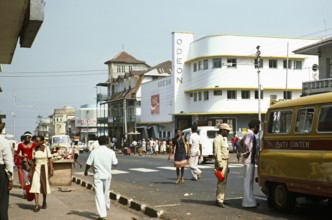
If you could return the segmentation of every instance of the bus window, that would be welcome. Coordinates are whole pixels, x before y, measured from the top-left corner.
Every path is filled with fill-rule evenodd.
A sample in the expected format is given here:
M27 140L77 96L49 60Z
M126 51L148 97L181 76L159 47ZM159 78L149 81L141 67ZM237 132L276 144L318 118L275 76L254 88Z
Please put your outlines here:
M286 110L280 111L281 110L278 110L270 112L269 116L268 125L268 133L277 133L275 134L282 133L289 133L290 131L292 119L292 114L294 113L290 110Z
M318 132L332 132L332 106L323 106L320 111L318 125L318 129L317 127Z
M310 133L312 129L313 120L314 114L314 108L302 108L304 109L299 109L296 122L295 132L302 133Z

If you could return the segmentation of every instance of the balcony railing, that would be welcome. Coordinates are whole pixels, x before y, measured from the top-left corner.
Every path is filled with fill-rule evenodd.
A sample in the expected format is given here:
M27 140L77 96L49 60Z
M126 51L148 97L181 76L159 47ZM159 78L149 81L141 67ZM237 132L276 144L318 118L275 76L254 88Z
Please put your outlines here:
M107 101L108 99L108 95L107 94L103 94L99 93L98 95L97 93L97 99L98 103L100 101Z
M332 78L329 78L320 80L304 82L302 84L302 96L327 92L331 92L332 90Z

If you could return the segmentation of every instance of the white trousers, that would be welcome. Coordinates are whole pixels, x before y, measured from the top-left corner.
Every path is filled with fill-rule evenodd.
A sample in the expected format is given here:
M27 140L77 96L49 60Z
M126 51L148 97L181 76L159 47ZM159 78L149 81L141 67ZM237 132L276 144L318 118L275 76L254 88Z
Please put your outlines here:
M244 164L244 177L243 190L243 194L242 207L253 207L257 206L257 203L254 194L254 184L255 168L255 164Z
M198 167L198 162L200 153L199 149L198 151L193 151L190 153L189 164L189 165L191 169L192 177L196 179L197 179L197 175L201 174L202 172Z
M107 217L107 210L110 209L110 202L109 191L111 183L111 179L99 179L95 178L94 180L95 194L95 199L97 211L100 217Z

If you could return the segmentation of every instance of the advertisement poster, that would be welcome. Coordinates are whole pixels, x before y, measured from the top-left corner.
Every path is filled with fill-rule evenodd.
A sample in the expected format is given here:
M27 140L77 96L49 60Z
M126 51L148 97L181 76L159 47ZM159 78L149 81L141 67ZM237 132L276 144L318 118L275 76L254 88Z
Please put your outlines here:
M152 95L151 98L151 114L156 115L154 114L159 114L160 112L160 103L159 94L157 95Z

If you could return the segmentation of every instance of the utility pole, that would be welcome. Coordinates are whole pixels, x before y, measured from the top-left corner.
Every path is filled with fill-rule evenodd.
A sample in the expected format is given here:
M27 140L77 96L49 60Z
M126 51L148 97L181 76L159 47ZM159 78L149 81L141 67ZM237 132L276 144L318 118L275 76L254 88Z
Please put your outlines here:
M287 100L289 98L288 95L288 76L289 60L288 52L289 48L289 44L287 41L287 52L286 67L286 86L285 97L283 97Z
M260 48L259 44L256 48L257 50L256 55L257 65L257 69L258 85L258 118L261 123L261 92L260 75L260 62L261 62L260 58L261 50L260 52Z

